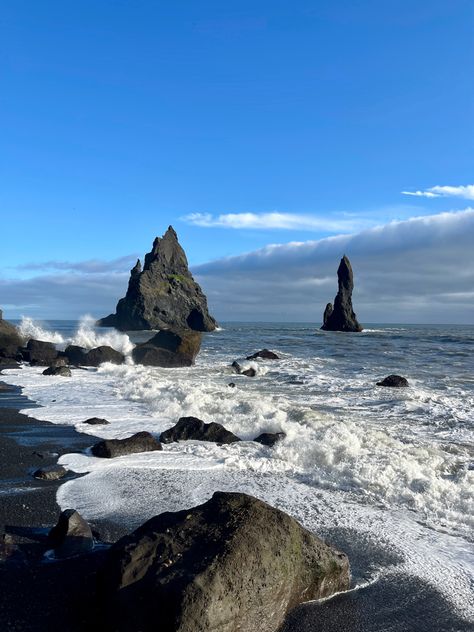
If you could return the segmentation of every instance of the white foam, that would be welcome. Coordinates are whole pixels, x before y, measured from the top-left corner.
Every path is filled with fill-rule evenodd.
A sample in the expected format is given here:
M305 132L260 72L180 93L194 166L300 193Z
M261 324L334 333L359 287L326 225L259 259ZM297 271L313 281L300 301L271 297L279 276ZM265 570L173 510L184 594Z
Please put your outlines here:
M42 324L37 321L35 321L31 318L23 316L19 327L20 333L27 339L32 339L50 342L56 344L60 344L65 342L63 337L60 333L51 331L44 328Z
M86 315L80 319L77 331L71 336L65 337L58 332L51 331L47 329L39 322L27 317L23 317L19 327L22 335L29 339L33 339L51 342L57 345L65 346L67 344L71 344L80 346L89 349L95 348L101 346L109 346L125 355L130 355L135 345L131 341L128 335L120 332L114 329L98 331L95 326L95 320L92 316Z
M128 356L135 346L130 340L129 336L114 329L103 332L98 332L95 328L95 319L87 314L81 318L78 330L69 343L89 349L105 345L123 353Z

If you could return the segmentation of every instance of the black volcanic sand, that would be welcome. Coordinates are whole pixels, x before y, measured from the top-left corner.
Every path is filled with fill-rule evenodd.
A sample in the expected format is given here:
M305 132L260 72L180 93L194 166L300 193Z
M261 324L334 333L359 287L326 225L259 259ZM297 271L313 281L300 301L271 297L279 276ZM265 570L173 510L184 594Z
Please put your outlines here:
M56 463L60 454L83 450L94 442L94 437L76 432L72 427L47 423L19 413L18 408L35 407L33 403L21 394L20 389L0 383L0 628L1 632L44 632L93 630L87 622L95 594L95 574L104 557L105 547L98 547L89 555L62 561L49 561L43 556L46 550L45 539L50 528L56 524L61 510L56 502L57 488L62 481L42 481L32 478L32 472L40 467Z
M78 433L71 427L37 420L19 413L18 408L36 407L17 387L10 387L0 382L0 533L6 532L10 554L5 561L5 547L0 546L0 632L82 632L103 629L95 608L96 576L106 553L106 546L98 545L91 554L67 560L51 561L44 557L46 533L57 521L60 511L56 501L56 490L64 480L56 482L36 481L30 473L39 467L56 463L58 455L82 450L94 443L94 437ZM322 602L305 603L293 610L278 632L473 632L473 624L460 619L444 596L427 583L395 570L401 559L397 552L373 543L361 533L336 528L320 535L348 554L355 583L362 584L375 572L379 572L381 578L363 588L344 593ZM99 531L101 540L111 542L127 532L127 526L109 522L91 526ZM258 624L254 630L245 630L241 632L258 632Z

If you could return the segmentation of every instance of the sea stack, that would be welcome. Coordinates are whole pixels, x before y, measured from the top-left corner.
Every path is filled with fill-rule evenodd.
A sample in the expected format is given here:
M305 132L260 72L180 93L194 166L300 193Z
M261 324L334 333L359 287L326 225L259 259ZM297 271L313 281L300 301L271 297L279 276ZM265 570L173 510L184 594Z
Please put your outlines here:
M162 238L155 238L152 250L145 256L143 268L139 259L131 272L128 289L125 297L119 300L115 313L99 320L98 325L115 327L121 331L130 330L170 329L201 331L199 332L213 331L216 327L216 320L209 314L206 297L189 270L186 255L179 243L176 233L171 225Z
M359 323L352 307L352 294L354 285L352 268L348 257L344 255L341 261L337 272L338 276L338 292L335 298L334 306L329 302L324 310L323 323L321 329L331 331L360 332L363 329Z

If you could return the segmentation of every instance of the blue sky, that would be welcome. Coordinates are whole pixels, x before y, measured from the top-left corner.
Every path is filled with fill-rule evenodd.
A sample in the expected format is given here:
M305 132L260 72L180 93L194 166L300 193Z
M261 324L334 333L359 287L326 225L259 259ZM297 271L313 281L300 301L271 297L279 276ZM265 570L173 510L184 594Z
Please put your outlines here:
M474 57L474 4L469 0L373 0L174 2L113 0L38 1L6 0L0 20L0 213L1 217L0 302L11 317L32 311L37 316L52 317L35 293L25 294L25 281L37 288L51 276L59 287L76 283L82 303L74 309L89 311L102 308L93 295L87 300L84 261L107 262L103 271L126 275L130 256L147 252L154 237L173 224L193 266L259 249L273 243L317 241L328 236L369 230L375 225L474 206L474 190L466 188L474 182L474 94L472 76ZM124 282L94 276L94 288L110 302ZM72 315L58 304L54 316ZM216 295L215 311L220 312L222 297ZM394 313L388 302L385 314Z

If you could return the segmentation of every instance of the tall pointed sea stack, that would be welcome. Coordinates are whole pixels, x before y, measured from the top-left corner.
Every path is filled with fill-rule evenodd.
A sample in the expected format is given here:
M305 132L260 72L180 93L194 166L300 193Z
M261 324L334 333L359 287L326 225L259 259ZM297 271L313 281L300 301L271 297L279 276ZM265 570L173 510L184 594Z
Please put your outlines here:
M338 276L338 292L335 298L334 306L329 302L324 310L323 324L321 329L331 331L359 332L363 329L359 323L352 307L352 293L354 285L352 268L349 259L344 255L341 261L337 272Z
M206 298L200 287L195 281L189 270L186 256L178 241L177 235L171 225L162 238L155 238L152 251L145 256L143 271L139 259L131 272L128 289L125 297L119 300L115 313L98 321L100 326L112 326L122 330L139 330L162 329L205 331L213 331L216 327L216 322L209 313Z

